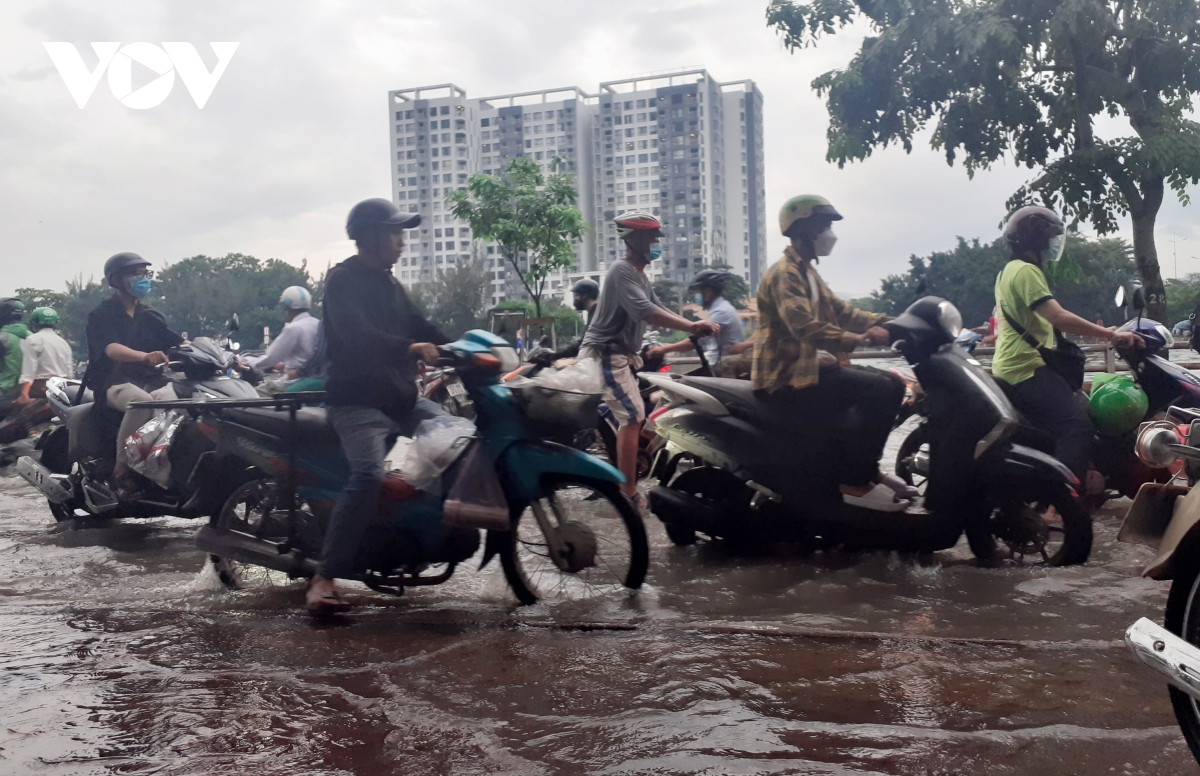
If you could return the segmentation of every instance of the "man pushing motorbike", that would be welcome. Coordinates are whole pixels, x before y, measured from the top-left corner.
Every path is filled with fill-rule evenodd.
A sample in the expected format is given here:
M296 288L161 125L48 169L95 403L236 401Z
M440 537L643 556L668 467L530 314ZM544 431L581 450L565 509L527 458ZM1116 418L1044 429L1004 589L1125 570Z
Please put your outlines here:
M582 342L580 357L599 360L604 382L604 398L619 423L617 438L617 466L625 479L621 491L637 506L641 506L641 497L637 489L637 458L640 429L645 419L645 409L633 371L640 365L639 353L647 326L651 325L680 330L696 336L717 335L720 327L710 322L693 322L672 313L660 305L645 273L646 266L661 254L662 225L658 218L647 212L631 211L614 218L617 232L626 245L626 255L612 264L605 277L599 301Z
M404 247L404 230L418 227L421 216L402 213L386 199L369 199L355 205L349 213L346 229L358 252L328 271L323 306L327 369L326 386L329 421L339 437L352 473L330 519L323 546L319 570L306 593L308 611L323 614L347 611L351 607L336 590L335 579L353 577L360 543L377 505L389 443L401 434L410 436L418 418L441 413L437 405L416 396L417 361L437 362L437 346L448 340L418 312L392 270Z
M890 336L880 325L888 316L854 309L832 293L815 269L820 258L831 254L836 239L831 224L843 218L823 196L801 195L786 202L780 213L780 231L792 241L784 256L767 271L757 292L759 327L755 339L752 381L759 398L795 428L819 433L839 452L835 459L843 500L852 505L879 511L901 511L911 503L892 486L882 484L878 462L904 396L905 384L895 375L876 369L838 365L836 358L820 358L818 351L846 355L862 344L886 344ZM858 414L862 426L851 433L841 433L845 417L853 409Z

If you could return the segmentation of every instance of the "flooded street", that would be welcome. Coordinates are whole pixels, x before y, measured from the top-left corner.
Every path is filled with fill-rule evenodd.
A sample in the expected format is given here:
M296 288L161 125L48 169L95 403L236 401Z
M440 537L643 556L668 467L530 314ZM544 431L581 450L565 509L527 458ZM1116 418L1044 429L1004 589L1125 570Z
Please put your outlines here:
M1175 724L1164 686L1133 660L1121 641L1124 628L1143 614L1160 621L1167 585L1137 577L1150 551L1114 543L1123 503L1099 516L1093 560L1086 566L1057 570L977 569L964 545L923 560L884 554L801 554L785 549L751 557L732 557L717 545L674 548L651 517L651 575L640 595L518 609L498 569L462 568L450 583L392 598L352 588L356 612L336 623L314 624L300 611L300 591L224 592L192 544L196 523L169 519L66 530L55 525L43 502L18 480L0 478L1 701L6 712L0 739L0 772L7 774L908 774L1183 774L1199 772Z

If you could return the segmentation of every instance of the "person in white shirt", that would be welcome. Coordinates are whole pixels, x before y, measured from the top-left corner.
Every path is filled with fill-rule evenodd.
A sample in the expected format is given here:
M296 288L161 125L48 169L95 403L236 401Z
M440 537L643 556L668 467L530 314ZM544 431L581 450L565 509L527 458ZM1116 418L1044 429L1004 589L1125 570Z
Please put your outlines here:
M17 404L24 405L45 396L46 384L49 379L55 377L67 379L74 377L74 361L70 346L59 334L56 329L59 319L57 312L50 307L38 307L32 313L28 325L33 332L21 342L23 355L20 396L15 400Z
M729 271L715 269L706 269L696 274L689 286L689 290L694 290L696 303L702 305L708 313L708 320L720 326L718 335L703 338L700 343L710 367L716 368L723 359L744 353L753 347L753 340L746 339L742 323L735 307L722 295L733 276ZM648 351L648 357L653 359L668 353L693 351L694 347L687 338L677 343L654 347Z
M316 350L320 321L311 315L312 295L308 290L300 286L292 286L283 291L279 304L286 312L286 322L278 337L273 341L263 355L245 360L245 365L261 373L274 372L280 373L279 377L271 383L270 392L281 390L293 379L293 374L310 359Z

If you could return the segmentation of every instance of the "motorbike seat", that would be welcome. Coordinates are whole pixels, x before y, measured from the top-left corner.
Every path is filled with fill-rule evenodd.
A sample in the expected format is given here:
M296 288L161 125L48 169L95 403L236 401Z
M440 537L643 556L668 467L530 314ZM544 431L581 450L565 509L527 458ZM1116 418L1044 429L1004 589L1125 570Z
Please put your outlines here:
M289 413L270 409L249 408L225 409L223 414L234 422L281 439L287 439L292 430ZM339 443L338 436L328 421L326 410L321 408L303 407L296 412L296 440L302 443L318 444Z
M78 405L92 403L94 399L91 389L84 390L82 399L76 400L81 386L77 384L63 386L62 390L72 405Z
M758 424L778 422L771 409L757 398L750 382L745 380L722 378L683 376L680 381L685 385L699 389L719 400L734 416Z

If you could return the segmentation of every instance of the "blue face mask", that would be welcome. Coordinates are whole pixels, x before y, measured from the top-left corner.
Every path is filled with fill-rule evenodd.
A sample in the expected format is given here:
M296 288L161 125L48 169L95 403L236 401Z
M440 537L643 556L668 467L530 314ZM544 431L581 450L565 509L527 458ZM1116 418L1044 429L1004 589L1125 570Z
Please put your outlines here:
M152 288L152 284L149 278L142 277L131 280L129 284L129 290L130 294L139 299L148 296Z
M703 295L697 292L694 296L694 302L698 305L703 305Z
M649 253L649 260L652 261L657 260L661 256L663 249L661 244L655 243L650 246Z

